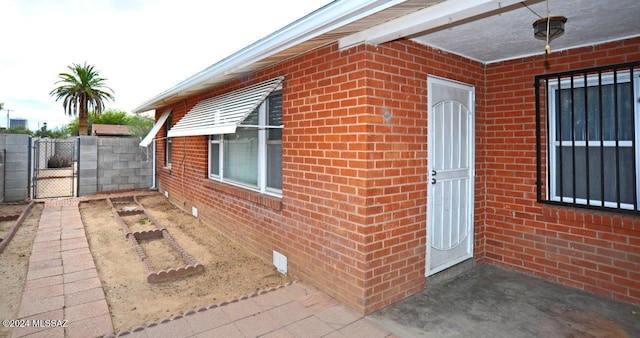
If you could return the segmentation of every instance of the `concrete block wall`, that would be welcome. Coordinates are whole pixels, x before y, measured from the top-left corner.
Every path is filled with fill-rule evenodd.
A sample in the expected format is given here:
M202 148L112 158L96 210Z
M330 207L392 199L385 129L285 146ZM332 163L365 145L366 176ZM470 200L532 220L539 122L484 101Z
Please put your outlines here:
M83 136L79 138L80 146L78 173L79 180L77 189L79 196L90 195L98 192L149 188L152 183L152 162L149 158L146 150L138 146L139 140L131 138L100 138L93 136ZM46 168L46 158L35 159L29 157L32 149L32 139L29 135L7 134L0 134L0 154L5 157L0 163L0 203L22 201L30 198L31 179L30 166L36 166L40 169ZM72 155L74 149L65 144L56 150L54 143L46 143L42 144L50 154L63 152L68 156Z
M0 136L0 203L4 202L4 189L5 183L4 185L5 180L4 178L6 154L5 151L5 138L3 134L1 138Z
M103 137L98 139L97 159L98 163L97 180L97 191L107 191L137 189L150 187L152 183L152 161L148 158L146 149L139 147L139 140L132 138L117 138Z
M79 196L89 195L99 192L150 188L152 182L152 161L150 161L144 148L139 147L139 140L131 138L125 138L82 136L80 140L80 150L79 183L78 190Z
M0 144L6 151L5 156L3 177L2 202L15 202L25 200L29 198L29 155L31 140L30 136L23 135L4 134L0 136Z
M80 145L78 171L79 182L78 183L78 196L90 195L98 192L97 175L98 177L98 137L92 136L80 136L79 139Z

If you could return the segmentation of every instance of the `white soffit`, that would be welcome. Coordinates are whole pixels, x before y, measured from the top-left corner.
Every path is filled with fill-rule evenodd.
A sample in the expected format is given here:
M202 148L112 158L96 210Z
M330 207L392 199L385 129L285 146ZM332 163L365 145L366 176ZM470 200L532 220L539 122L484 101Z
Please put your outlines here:
M150 131L145 137L139 144L139 146L144 147L148 147L151 143L155 137L159 130L165 122L170 114L172 110L173 109L168 109L163 112L163 113L160 118L156 122Z
M538 0L527 0L522 3L511 6L508 11L452 26L447 26L443 29L412 37L417 42L488 64L518 58L544 54L546 41L534 38L532 23L536 20L547 15L547 2ZM568 19L564 34L550 43L552 53L587 46L593 46L612 41L617 41L640 36L640 0L617 0L613 1L593 0L551 0L548 7L551 16L564 16Z
M168 137L209 135L226 134L235 133L237 126L263 102L267 97L270 94L280 86L285 77L280 77L214 97L203 100L199 102L179 121L169 130Z
M406 37L410 37L417 34L467 20L494 12L498 13L508 7L515 4L519 4L523 0L449 0L417 11L401 17L339 39L339 48L342 49L363 43L368 43L376 45Z

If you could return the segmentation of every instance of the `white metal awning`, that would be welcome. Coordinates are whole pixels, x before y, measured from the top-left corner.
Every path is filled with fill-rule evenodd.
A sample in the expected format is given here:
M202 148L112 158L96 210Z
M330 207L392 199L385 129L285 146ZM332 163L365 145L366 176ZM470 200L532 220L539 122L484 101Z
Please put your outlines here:
M168 137L226 134L235 133L237 126L241 123L282 83L284 77L279 77L270 80L198 102L184 117L169 130Z
M173 109L168 109L163 112L163 113L158 120L154 125L150 131L145 137L139 144L139 146L144 147L148 147L151 143L160 129L166 121L172 110Z

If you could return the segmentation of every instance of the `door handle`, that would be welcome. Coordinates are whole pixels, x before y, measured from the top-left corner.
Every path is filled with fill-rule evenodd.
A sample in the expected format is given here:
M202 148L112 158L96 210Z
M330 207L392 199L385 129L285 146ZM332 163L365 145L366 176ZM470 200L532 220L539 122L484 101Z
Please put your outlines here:
M436 178L432 178L431 180L431 184L434 184L434 186L437 182Z

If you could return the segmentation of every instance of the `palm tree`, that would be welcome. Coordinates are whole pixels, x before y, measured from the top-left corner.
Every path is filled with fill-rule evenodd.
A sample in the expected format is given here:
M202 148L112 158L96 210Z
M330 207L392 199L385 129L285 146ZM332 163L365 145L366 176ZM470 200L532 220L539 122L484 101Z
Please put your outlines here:
M104 100L113 100L114 96L113 91L105 85L106 78L100 77L99 72L95 70L93 65L88 65L86 62L82 65L75 63L68 67L71 73L59 73L60 80L55 83L62 83L50 92L50 95L55 97L56 101L63 99L63 106L65 110L65 114L72 115L77 115L79 119L79 135L88 135L88 114L90 107L95 114L100 114L104 109Z

